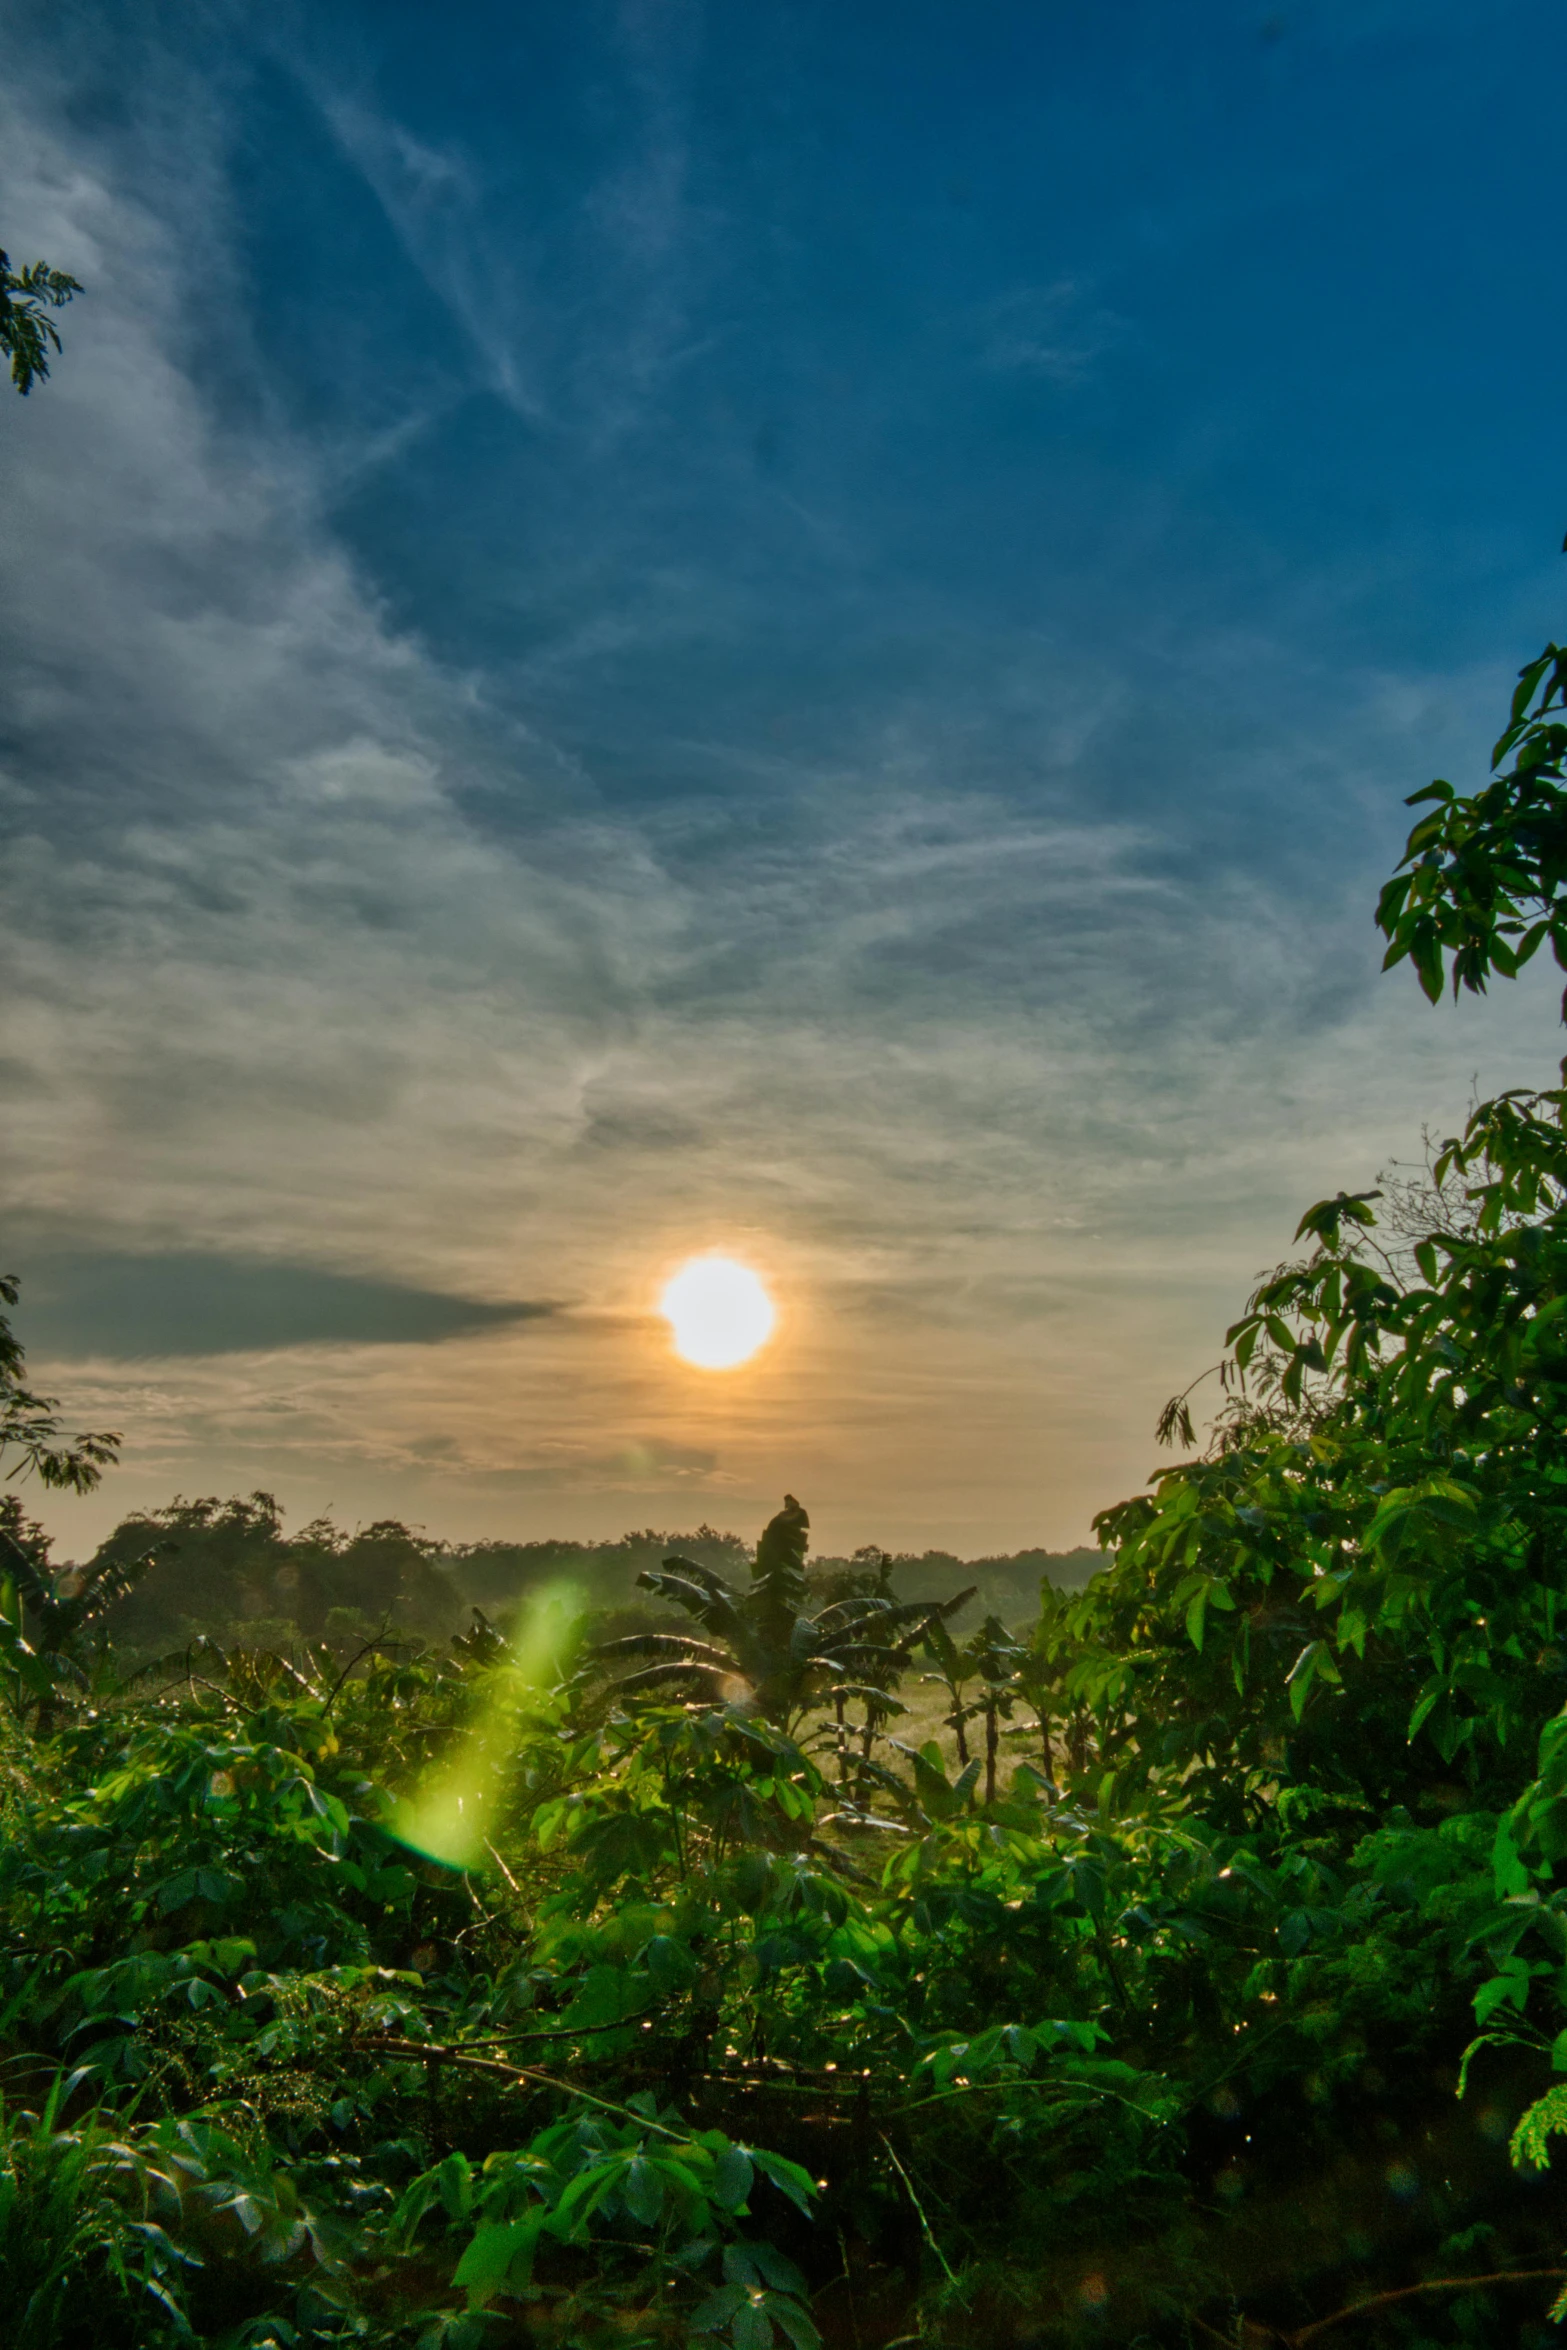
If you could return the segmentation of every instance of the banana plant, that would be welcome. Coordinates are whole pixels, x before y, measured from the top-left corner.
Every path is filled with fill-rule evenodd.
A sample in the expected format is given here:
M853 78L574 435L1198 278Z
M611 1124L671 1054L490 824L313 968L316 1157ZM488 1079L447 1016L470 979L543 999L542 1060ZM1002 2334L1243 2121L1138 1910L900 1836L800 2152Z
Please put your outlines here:
M1028 1662L1029 1651L1018 1642L994 1614L989 1615L967 1646L981 1685L972 1712L984 1722L985 1764L985 1802L992 1805L997 1795L997 1761L1001 1721L1011 1719L1015 1702L1026 1694L1022 1676Z
M966 1603L972 1589L945 1601L900 1602L890 1592L850 1597L810 1614L805 1566L810 1517L793 1495L785 1495L784 1508L771 1519L759 1539L750 1589L742 1592L712 1569L675 1555L637 1577L638 1584L687 1611L707 1638L692 1632L642 1632L604 1643L594 1653L599 1660L646 1658L652 1660L615 1684L618 1696L632 1696L663 1688L684 1689L714 1702L733 1702L787 1731L841 1686L883 1700L928 1628Z
M997 1763L1002 1721L1010 1721L1018 1699L1032 1699L1031 1674L1032 1652L1018 1641L996 1615L990 1614L968 1642L959 1647L942 1623L932 1623L920 1641L937 1670L924 1678L938 1682L948 1695L949 1709L944 1719L954 1735L961 1775L969 1786L976 1784L981 1763L969 1752L968 1725L978 1720L984 1723L984 1801L993 1804L997 1793ZM971 1699L964 1693L977 1680L978 1694ZM1048 1731L1044 1734L1049 1777Z
M919 1644L936 1669L921 1678L939 1683L948 1696L948 1711L944 1718L945 1725L953 1732L960 1768L966 1768L970 1760L966 1726L973 1712L963 1693L974 1676L974 1666L967 1649L955 1642L943 1622L929 1627Z

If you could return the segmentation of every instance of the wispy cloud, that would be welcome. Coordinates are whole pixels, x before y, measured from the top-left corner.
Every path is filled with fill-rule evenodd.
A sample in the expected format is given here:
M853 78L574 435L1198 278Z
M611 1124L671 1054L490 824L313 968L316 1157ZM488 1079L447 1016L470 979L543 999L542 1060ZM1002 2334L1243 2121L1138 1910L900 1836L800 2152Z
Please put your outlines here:
M1105 354L1127 344L1132 332L1129 321L1098 303L1072 279L1064 278L1046 286L1020 287L985 304L977 319L981 366L1039 376L1065 387L1082 383Z
M362 174L429 290L446 309L477 357L476 380L536 426L606 443L636 424L667 378L701 351L688 326L690 301L713 225L698 218L689 195L689 87L702 50L703 11L686 0L626 0L617 13L606 73L619 85L608 104L615 132L579 200L525 234L498 233L490 218L485 170L456 144L435 146L395 119L364 85L349 86L304 43L281 52L356 170Z
M468 345L476 363L475 379L533 422L545 419L549 408L533 359L526 256L499 246L483 234L483 180L471 160L455 147L438 148L420 139L361 94L336 87L330 75L310 67L296 50L288 59L345 154L369 185L411 260Z

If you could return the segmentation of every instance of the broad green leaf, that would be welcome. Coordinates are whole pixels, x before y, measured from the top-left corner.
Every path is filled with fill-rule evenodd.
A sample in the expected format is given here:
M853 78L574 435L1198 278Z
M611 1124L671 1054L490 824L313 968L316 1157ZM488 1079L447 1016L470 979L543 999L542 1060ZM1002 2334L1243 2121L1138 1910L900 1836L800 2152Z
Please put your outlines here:
M700 2303L692 2314L691 2323L695 2333L716 2332L729 2323L748 2298L746 2287L727 2283L716 2288Z
M768 2297L764 2296L760 2302L747 2298L736 2313L731 2326L731 2339L735 2350L772 2350L773 2328L765 2306Z
M769 2296L766 2307L774 2323L788 2338L795 2350L819 2350L821 2337L809 2313L799 2300L790 2295L774 2294Z
M809 2218L817 2190L810 2173L798 2164L769 2150L753 2147L747 2149L758 2170Z
M662 2212L665 2199L665 2183L658 2167L640 2154L627 2165L620 2183L620 2190L628 2210L642 2225L652 2225Z
M466 2155L455 2150L435 2170L434 2179L440 2199L449 2217L455 2220L466 2218L473 2208L473 2185L472 2170Z
M714 2177L714 2199L726 2210L737 2211L743 2208L750 2191L754 2175L753 2161L748 2149L740 2145L730 2144L716 2157Z
M470 2307L482 2307L505 2284L523 2285L527 2282L540 2231L542 2212L537 2212L503 2225L480 2224L454 2271L453 2283L467 2291Z
M1195 1594L1187 1607L1185 1619L1185 1629L1194 1648L1200 1653L1203 1647L1209 1588L1205 1583Z

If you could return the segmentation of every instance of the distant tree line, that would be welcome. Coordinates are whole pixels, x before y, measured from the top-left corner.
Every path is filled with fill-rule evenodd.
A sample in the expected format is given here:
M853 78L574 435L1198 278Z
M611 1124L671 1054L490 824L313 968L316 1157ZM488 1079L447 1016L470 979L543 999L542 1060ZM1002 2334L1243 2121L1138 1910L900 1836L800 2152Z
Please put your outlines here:
M321 1643L347 1648L383 1632L442 1640L464 1627L475 1607L503 1627L523 1600L546 1584L569 1582L605 1631L632 1633L655 1614L636 1579L676 1553L720 1574L745 1576L754 1560L754 1543L705 1523L690 1531L640 1528L601 1543L560 1538L451 1544L391 1517L348 1530L324 1515L288 1531L278 1498L261 1489L244 1496L176 1498L163 1508L127 1514L81 1568L52 1558L47 1535L12 1498L0 1504L0 1523L44 1572L100 1577L143 1568L133 1589L105 1612L101 1629L120 1653L165 1654L198 1638L276 1648ZM812 1601L823 1605L855 1595L885 1567L910 1597L941 1596L964 1584L977 1587L966 1615L991 1612L1019 1624L1037 1616L1042 1584L1078 1590L1104 1561L1099 1551L1035 1549L965 1561L943 1550L892 1554L868 1544L850 1556L821 1555L809 1567Z

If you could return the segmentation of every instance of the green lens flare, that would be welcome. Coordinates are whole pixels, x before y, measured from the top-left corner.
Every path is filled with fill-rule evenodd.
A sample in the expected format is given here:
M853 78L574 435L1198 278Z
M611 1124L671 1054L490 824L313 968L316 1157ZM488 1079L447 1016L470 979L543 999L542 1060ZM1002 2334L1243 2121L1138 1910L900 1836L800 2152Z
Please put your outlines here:
M517 1747L516 1722L560 1678L584 1604L582 1590L567 1582L551 1582L526 1596L509 1640L510 1654L491 1668L483 1683L476 1712L412 1794L399 1802L390 1827L399 1842L427 1859L464 1871L495 1870L492 1848L501 1825L506 1793L506 1765Z

